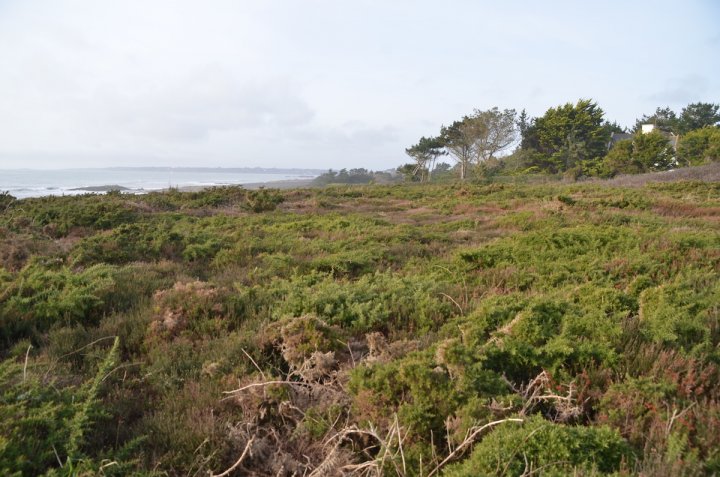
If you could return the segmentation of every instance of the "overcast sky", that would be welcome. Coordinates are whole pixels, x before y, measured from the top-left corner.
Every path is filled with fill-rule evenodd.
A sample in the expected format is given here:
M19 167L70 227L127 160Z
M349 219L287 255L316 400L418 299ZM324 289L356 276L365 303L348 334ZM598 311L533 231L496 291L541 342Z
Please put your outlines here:
M678 111L686 104L699 101L720 103L720 2L713 0L567 2L512 1L337 0L135 1L0 0L0 168L46 168L129 165L306 167L313 168L365 167L384 170L405 162L404 148L476 108L525 108L531 116L541 115L549 107L583 98L596 99L610 120L631 126L637 117L666 105Z

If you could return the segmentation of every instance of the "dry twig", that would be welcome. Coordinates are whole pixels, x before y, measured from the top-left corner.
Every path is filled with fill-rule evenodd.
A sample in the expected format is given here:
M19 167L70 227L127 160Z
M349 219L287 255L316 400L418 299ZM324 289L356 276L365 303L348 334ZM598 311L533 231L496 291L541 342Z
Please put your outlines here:
M508 418L500 420L493 421L472 430L472 432L468 431L468 434L462 442L442 461L426 476L431 477L440 471L442 467L457 456L474 442L477 436L487 429L506 422L524 422L524 420L519 418Z
M254 435L247 443L241 455L237 461L229 468L225 471L219 474L211 474L211 477L226 477L237 468L239 467L249 452L255 440L256 436Z

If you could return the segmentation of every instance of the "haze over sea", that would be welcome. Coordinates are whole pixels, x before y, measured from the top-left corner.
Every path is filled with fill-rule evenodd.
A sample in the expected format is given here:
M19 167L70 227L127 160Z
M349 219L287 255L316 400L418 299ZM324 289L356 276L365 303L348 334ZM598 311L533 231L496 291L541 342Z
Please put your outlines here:
M279 181L310 179L319 175L321 171L298 169L222 168L177 168L159 167L129 168L94 168L43 170L22 169L0 170L0 192L8 192L16 198L38 197L53 195L76 195L91 192L101 192L115 186L128 193L142 193L174 187L241 185Z

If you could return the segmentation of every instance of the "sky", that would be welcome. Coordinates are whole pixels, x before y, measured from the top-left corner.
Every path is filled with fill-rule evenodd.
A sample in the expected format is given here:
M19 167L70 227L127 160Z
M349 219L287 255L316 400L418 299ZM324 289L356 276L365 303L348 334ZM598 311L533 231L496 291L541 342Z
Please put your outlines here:
M409 161L403 149L477 108L526 109L530 116L540 116L550 107L587 98L597 101L609 120L628 126L663 105L678 111L693 101L720 103L720 4L717 0L580 2L576 1L366 0L210 0L202 1L166 0L16 0L0 0L0 169L129 166L288 167L332 169L362 167L383 171Z

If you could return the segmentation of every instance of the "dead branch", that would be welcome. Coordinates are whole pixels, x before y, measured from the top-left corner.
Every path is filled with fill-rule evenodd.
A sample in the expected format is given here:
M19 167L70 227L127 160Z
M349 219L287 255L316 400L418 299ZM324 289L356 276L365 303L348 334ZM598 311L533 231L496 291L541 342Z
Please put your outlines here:
M447 298L453 302L458 308L460 310L460 314L463 315L464 313L464 311L461 305L454 299L449 295L441 292L439 294Z
M237 468L239 467L246 456L249 452L255 440L256 436L257 435L253 435L246 445L241 455L237 461L229 468L225 471L219 474L212 474L211 477L226 477Z
M256 383L252 383L243 387L234 390L228 391L223 391L223 394L235 394L246 390L251 388L272 385L281 384L294 385L308 387L313 387L312 384L294 381L280 380L275 380L271 381L268 381ZM233 396L228 396L230 397L223 398L223 400L229 399Z
M468 447L473 444L477 436L487 429L507 422L524 422L524 419L516 418L507 418L505 419L491 422L476 428L471 432L469 432L466 438L442 461L426 476L431 477L440 471L443 466L452 460Z
M259 372L263 379L267 379L264 373L255 360L242 348L241 349L241 350L252 363Z

